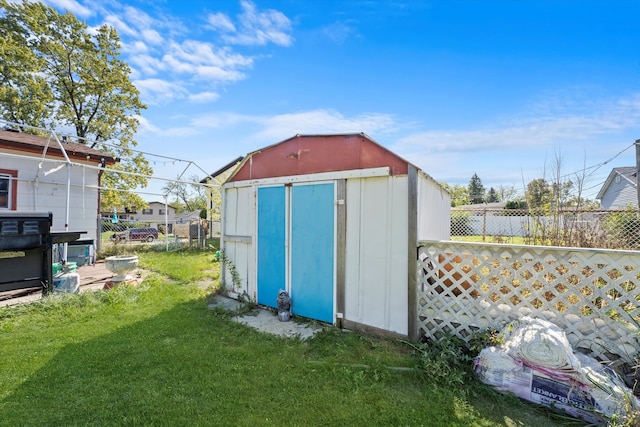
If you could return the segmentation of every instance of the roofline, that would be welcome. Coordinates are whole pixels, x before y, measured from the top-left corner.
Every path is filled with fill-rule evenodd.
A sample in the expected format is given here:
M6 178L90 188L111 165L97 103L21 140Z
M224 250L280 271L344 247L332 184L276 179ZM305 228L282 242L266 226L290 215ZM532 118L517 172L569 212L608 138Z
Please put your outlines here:
M62 142L62 149L55 139L47 145L42 146L32 142L9 139L0 134L0 143L3 148L17 151L42 155L45 147L47 147L46 154L53 157L65 158L63 152L63 148L70 160L94 160L102 163L111 165L115 164L120 160L107 154L91 148L84 144L73 142ZM30 138L38 138L43 142L48 138L43 136L23 133L5 129L2 131L15 133L19 135L26 135ZM85 150L90 148L91 152ZM81 159L76 157L81 155Z
M604 183L600 190L595 197L596 200L601 200L604 194L609 187L616 176L620 176L632 184L632 185L637 186L637 183L630 179L625 176L624 174L620 173L620 168L613 168Z
M253 155L261 152L299 137L350 137L359 136L367 139L378 146L382 149L405 162L432 179L433 179L420 168L392 151L376 141L365 133L363 132L354 132L352 133L319 134L297 134L292 137L287 138L278 142L251 152L247 154L231 176L228 177L225 183L233 179L237 172L241 170L244 165ZM434 179L436 183L438 182Z
M214 178L219 175L225 172L237 164L241 162L244 158L244 156L239 156L219 169L209 175L205 178L200 181L201 185L207 183L207 179Z

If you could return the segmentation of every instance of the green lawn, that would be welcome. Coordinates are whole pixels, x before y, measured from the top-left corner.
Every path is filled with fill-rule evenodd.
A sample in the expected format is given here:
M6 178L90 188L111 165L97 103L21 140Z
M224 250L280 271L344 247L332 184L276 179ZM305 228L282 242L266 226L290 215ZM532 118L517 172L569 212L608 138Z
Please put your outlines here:
M388 367L415 368L418 362L411 347L399 340L376 338L330 328L308 341L281 338L261 333L231 320L228 313L206 307L214 289L204 289L202 282L217 279L218 265L212 252L146 253L140 253L141 266L158 272L149 275L141 286L49 298L32 305L0 309L0 425L5 426L109 426L113 425L204 426L534 426L580 425L504 396L470 381L462 386L434 382L417 369L388 369Z

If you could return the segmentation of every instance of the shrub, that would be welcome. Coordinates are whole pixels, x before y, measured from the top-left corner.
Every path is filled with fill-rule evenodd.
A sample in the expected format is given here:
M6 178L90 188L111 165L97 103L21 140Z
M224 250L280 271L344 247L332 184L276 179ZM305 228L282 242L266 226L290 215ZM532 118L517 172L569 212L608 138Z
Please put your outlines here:
M616 211L606 215L601 222L602 229L608 241L616 243L617 247L623 247L629 249L637 249L640 245L640 217L635 209L628 208L624 211Z

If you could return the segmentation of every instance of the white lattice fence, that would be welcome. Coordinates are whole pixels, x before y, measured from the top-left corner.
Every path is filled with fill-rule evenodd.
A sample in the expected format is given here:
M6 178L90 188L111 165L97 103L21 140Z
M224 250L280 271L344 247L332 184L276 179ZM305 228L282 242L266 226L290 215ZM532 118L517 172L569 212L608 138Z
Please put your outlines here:
M553 322L564 329L572 346L600 359L632 365L639 351L640 299L640 252L535 246L450 242L420 242L418 267L418 323L421 335L438 340L447 334L469 340L473 333L490 328L501 329L505 324L525 315L542 318Z

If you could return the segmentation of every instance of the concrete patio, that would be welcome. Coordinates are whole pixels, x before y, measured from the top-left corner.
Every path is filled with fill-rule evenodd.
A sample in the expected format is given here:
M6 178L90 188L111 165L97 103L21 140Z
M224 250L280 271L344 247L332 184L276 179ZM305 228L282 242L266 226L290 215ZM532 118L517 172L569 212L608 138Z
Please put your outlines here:
M77 268L76 270L80 277L80 292L93 291L101 290L108 281L115 275L106 269L104 262L100 261L93 265L84 265ZM0 292L0 307L10 306L20 304L29 303L42 299L42 291L38 288L27 289L14 291ZM140 280L140 275L136 273L137 269L132 275Z

